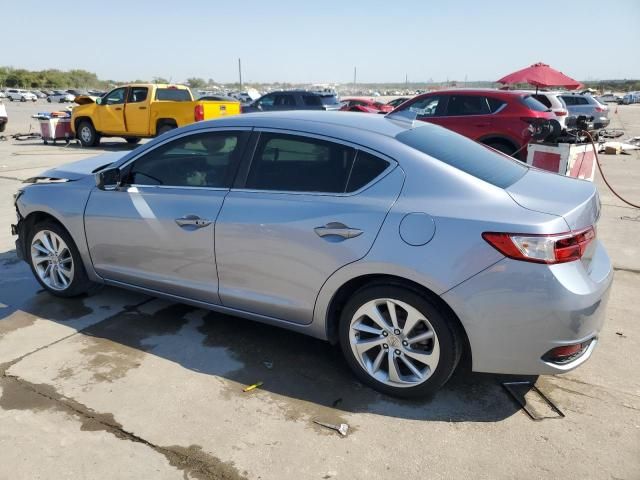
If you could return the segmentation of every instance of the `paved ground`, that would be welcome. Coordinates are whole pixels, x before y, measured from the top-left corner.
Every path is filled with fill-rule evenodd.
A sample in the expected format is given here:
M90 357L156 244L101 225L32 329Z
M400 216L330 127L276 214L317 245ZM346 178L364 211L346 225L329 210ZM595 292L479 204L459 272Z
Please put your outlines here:
M329 479L409 478L434 479L470 478L477 479L545 478L640 479L640 332L637 303L640 291L640 211L625 207L599 183L604 208L599 233L609 250L617 271L606 324L596 354L584 367L564 376L538 378L537 385L565 412L566 418L532 422L506 394L498 376L460 371L434 399L418 402L397 401L380 395L356 383L336 350L324 343L282 330L110 288L78 300L58 300L41 291L24 263L17 262L8 228L14 217L10 198L21 180L51 166L99 153L74 146L44 146L38 142L0 142L0 479L68 478ZM640 154L603 157L603 169L620 191L640 203ZM49 106L9 104L10 132L28 131L29 115ZM640 135L640 106L620 107L612 126L625 127L629 135ZM352 426L345 439L312 423L313 418ZM263 388L242 394L242 386L263 380ZM117 139L100 150L130 148Z

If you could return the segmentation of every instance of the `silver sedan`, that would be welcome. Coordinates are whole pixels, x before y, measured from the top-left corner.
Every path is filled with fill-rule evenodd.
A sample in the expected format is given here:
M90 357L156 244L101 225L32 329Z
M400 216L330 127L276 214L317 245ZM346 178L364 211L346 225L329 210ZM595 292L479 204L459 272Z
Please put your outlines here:
M463 353L470 355L473 371L521 374L551 374L569 371L589 359L597 343L613 275L611 262L595 234L600 205L594 184L536 170L441 127L391 116L307 111L252 114L199 123L166 134L125 154L113 153L66 165L43 173L17 194L16 251L29 264L41 285L55 296L77 296L101 284L114 285L286 328L338 343L359 380L386 394L409 397L427 395L441 387L455 370Z

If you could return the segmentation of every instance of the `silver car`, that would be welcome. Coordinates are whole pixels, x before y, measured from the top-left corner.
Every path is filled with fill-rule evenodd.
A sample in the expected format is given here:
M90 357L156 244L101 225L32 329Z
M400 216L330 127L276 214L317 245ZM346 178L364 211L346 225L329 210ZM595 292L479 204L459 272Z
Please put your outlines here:
M598 129L606 128L610 124L609 113L609 108L605 104L601 104L597 99L589 94L585 94L569 93L565 92L558 96L564 101L570 117L576 117L584 115L588 117L593 117L594 127ZM567 123L572 123L568 118Z
M55 296L76 296L100 284L118 286L286 328L340 344L347 362L360 380L383 393L408 397L431 394L452 375L463 353L470 355L474 371L520 374L554 374L568 371L588 360L597 344L613 274L611 263L595 232L601 206L594 184L537 170L441 127L388 116L334 112L298 111L235 116L179 128L125 154L110 153L46 171L17 193L16 251L27 261L40 284Z

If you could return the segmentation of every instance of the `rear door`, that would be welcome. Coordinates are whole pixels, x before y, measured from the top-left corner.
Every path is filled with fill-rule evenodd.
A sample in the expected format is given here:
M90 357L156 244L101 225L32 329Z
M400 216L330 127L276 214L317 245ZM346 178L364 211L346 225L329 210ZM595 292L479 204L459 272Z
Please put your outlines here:
M209 303L219 303L214 244L214 229L215 221L233 178L249 131L212 129L205 132L189 133L168 141L149 151L144 152L123 169L123 185L115 190L92 190L85 211L85 226L87 242L95 270L106 279Z
M149 107L149 91L148 87L142 87L134 86L129 88L125 110L126 132L139 135L149 135L149 118L150 114Z
M303 324L311 322L316 297L323 283L338 269L365 256L371 247L386 215L401 189L404 175L392 160L332 139L290 132L264 130L258 134L253 156L241 170L238 187L232 189L225 201L216 225L216 255L220 285L219 294L223 305L249 312Z
M473 139L478 139L486 135L492 131L493 125L493 121L487 98L479 95L452 94L454 95L448 95L446 110L438 119L438 123L444 127Z
M98 106L97 110L98 120L98 124L96 127L100 132L121 134L126 132L125 125L124 108L127 90L126 86L113 90L103 97L101 102Z

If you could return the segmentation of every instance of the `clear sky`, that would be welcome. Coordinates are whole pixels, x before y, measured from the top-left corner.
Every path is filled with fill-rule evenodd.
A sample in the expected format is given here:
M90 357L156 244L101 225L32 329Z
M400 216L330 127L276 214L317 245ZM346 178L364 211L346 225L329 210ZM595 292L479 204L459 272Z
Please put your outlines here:
M281 1L149 0L63 1L22 0L13 4L10 15L2 15L0 64L31 69L57 68L62 69L80 68L96 72L101 79L130 80L162 76L180 82L193 75L222 82L237 81L237 58L242 57L244 81L260 82L352 82L354 65L358 70L358 82L403 82L407 74L410 81L479 80L493 80L540 60L578 79L640 78L640 0L506 1L352 0Z

